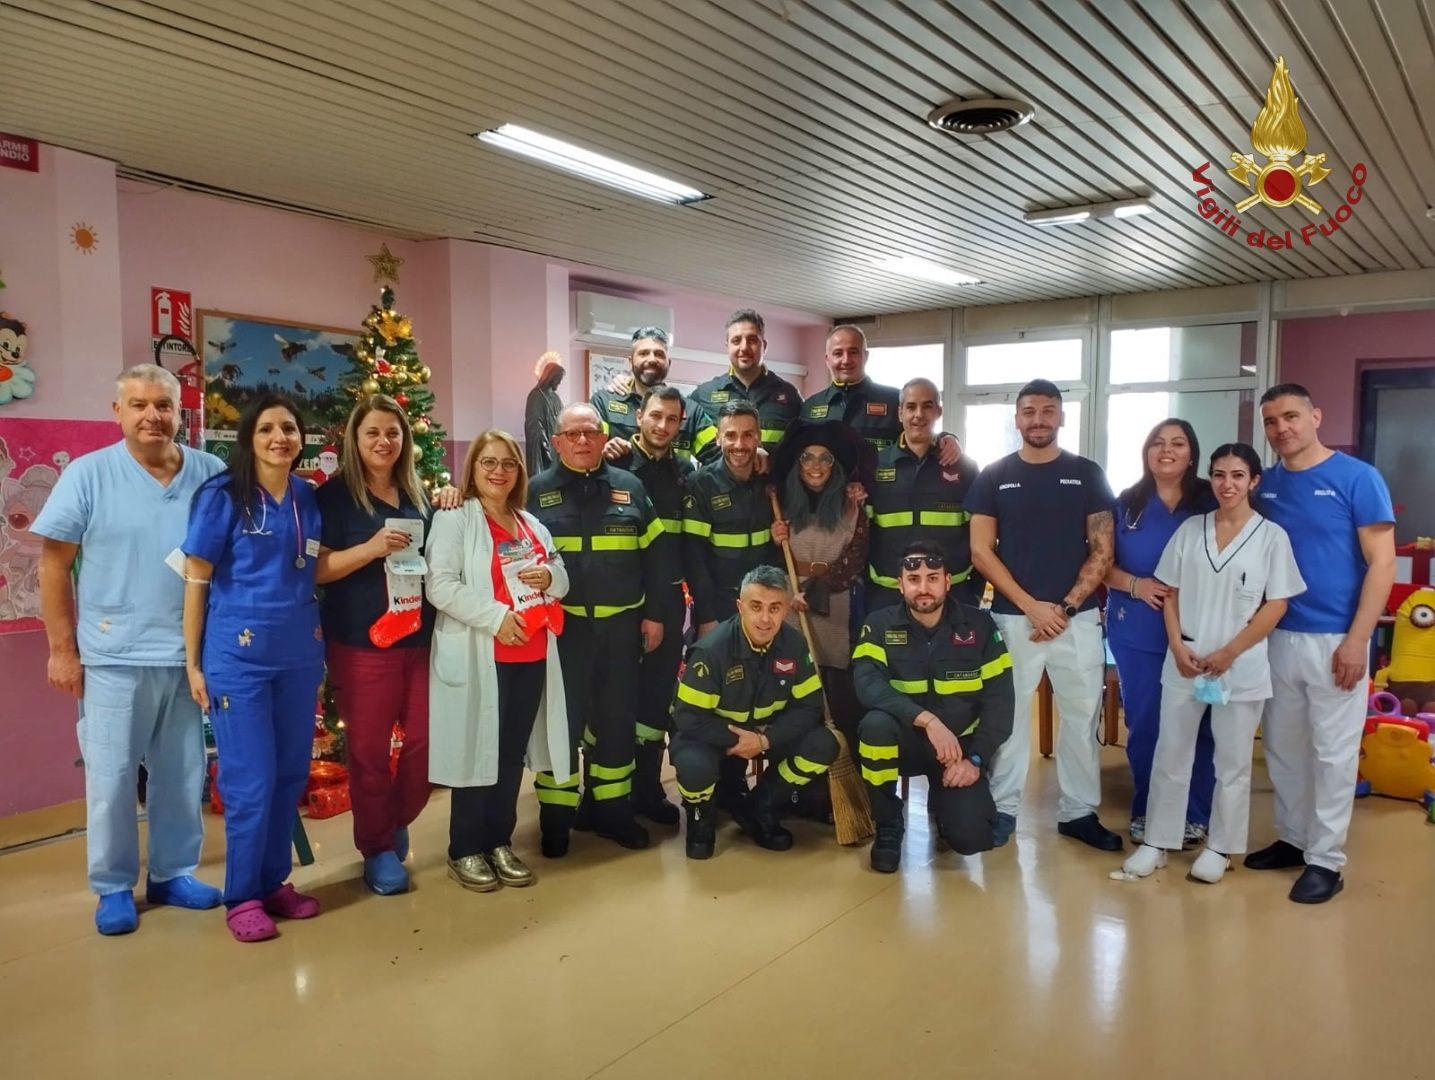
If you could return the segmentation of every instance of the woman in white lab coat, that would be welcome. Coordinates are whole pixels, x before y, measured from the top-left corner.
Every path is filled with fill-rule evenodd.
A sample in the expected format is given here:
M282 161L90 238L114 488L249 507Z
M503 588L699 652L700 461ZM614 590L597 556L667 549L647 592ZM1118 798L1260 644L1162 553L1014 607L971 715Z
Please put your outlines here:
M1211 884L1220 881L1233 855L1246 851L1254 735L1272 688L1265 640L1285 612L1289 598L1306 591L1285 531L1256 512L1250 500L1262 473L1258 454L1246 443L1223 444L1211 456L1210 477L1219 508L1183 522L1164 551L1154 576L1172 589L1163 609L1170 650L1163 667L1160 729L1152 773L1145 841L1112 877L1143 878L1167 864L1167 851L1182 848L1192 762L1202 715L1209 703L1215 744L1216 785L1207 844L1192 864L1191 877Z
M451 788L448 873L466 889L481 891L532 884L534 876L510 847L525 762L534 772L565 770L570 756L567 711L556 641L563 615L556 601L568 592L569 577L548 530L526 511L527 476L516 440L505 432L487 430L474 441L466 456L459 488L465 499L460 509L435 517L428 543L426 593L438 612L431 648L429 779Z

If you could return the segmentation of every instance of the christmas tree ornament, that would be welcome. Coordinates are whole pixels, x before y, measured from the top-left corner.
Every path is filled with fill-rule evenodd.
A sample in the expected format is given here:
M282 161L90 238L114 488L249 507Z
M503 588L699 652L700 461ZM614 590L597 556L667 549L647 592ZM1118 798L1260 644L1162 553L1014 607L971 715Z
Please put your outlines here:
M420 367L419 371L420 381L427 384L431 379L432 374L431 369L425 365Z
M392 370L391 364L387 361L381 359L376 361L376 369L380 375L389 375Z
M391 282L395 284L400 284L400 270L405 260L392 254L388 248L386 242L381 245L380 253L364 257L370 262L373 268L373 283Z
M409 399L407 395L401 392L395 395L395 401L400 407L407 408L409 403Z
M421 435L428 434L430 430L430 424L426 419L422 417L413 423L413 432Z
M363 392L366 396L374 395L379 393L380 389L379 383L374 378L367 378L361 385Z

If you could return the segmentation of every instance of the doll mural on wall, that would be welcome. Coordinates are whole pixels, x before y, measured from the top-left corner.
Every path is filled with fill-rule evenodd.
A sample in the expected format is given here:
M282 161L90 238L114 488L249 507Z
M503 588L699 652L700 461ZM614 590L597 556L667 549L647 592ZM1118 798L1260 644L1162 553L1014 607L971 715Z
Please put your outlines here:
M12 477L17 465L4 440L0 437L0 621L40 618L39 567L43 540L30 532L30 527L48 498L60 475L58 468L39 464L31 465L17 477ZM55 464L61 468L69 461L67 454L63 462L57 460Z
M28 398L34 394L36 380L34 371L24 361L28 340L25 324L6 312L0 311L0 405L8 404L12 401Z

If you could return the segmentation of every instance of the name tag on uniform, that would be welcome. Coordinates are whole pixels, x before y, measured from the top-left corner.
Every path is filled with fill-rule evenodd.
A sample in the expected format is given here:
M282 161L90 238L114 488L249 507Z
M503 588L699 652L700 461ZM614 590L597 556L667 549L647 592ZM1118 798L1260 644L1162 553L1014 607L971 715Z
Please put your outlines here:
M709 396L710 400L715 403L724 403L730 400L730 391L722 390L724 391L713 391Z
M879 468L876 472L876 482L895 482L897 471L895 467L891 468Z
M871 402L866 405L866 411L868 415L887 415L888 407L885 402Z
M947 671L944 676L945 680L956 681L966 681L976 679L980 677L980 672L976 670L971 671Z
M540 508L546 508L561 504L563 500L563 493L560 491L552 491L539 494L539 504Z
M741 681L744 677L744 668L740 665L729 668L725 673L724 680L725 683L732 683L737 681Z
M637 535L637 528L636 524L609 524L604 527L604 534L612 536L633 536Z
M894 645L905 645L908 641L908 635L906 630L889 629L884 632L884 643Z
M809 413L810 418L815 419L821 419L826 418L828 414L829 406L825 405L811 406Z
M618 401L609 401L606 407L609 412L621 414L629 414L629 407L626 402Z
M309 538L305 543L304 549L307 556L315 557L319 554L320 546L320 541L316 538Z
M613 490L611 493L611 502L618 504L631 504L631 496L629 492L620 490Z
M731 507L732 503L731 496L727 494L721 494L711 498L710 505L712 509L723 509Z

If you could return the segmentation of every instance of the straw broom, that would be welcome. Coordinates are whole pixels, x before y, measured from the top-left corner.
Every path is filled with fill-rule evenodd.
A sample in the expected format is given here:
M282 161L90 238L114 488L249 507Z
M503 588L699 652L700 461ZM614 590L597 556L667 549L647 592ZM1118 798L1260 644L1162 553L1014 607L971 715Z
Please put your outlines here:
M837 839L840 845L858 844L876 834L870 811L870 804L865 785L855 767L844 734L835 726L824 687L821 691L825 725L838 741L839 755L828 771L829 790ZM792 590L796 593L800 585L793 556L789 544L785 541L782 545ZM799 622L815 667L817 654L806 611L798 611ZM776 522L783 520L779 501L775 491L769 491Z

